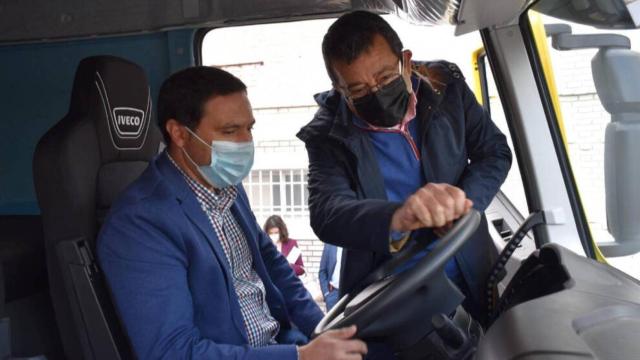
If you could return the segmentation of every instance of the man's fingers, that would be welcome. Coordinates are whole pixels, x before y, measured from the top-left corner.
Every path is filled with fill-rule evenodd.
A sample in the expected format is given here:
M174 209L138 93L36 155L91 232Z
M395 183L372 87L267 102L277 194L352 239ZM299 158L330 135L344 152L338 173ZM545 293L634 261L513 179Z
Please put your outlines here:
M464 214L468 213L471 209L473 206L473 202L471 200L467 199L466 199L465 203Z
M355 335L357 330L356 326L354 325L347 327L329 331L326 333L332 337L334 337L340 339L349 339Z
M434 220L432 214L427 205L432 200L432 196L429 194L424 194L426 195L415 196L411 198L409 204L409 208L414 217L420 222L423 227L431 227Z
M343 341L344 345L341 344L341 349L344 349L345 353L365 354L369 351L368 350L366 343L360 340L352 339L354 340L351 340Z
M361 340L352 338L356 335L357 327L353 325L348 327L327 331L306 345L299 347L300 359L315 359L324 358L337 360L340 359L362 359L364 355L368 353L367 345Z
M452 197L444 190L440 189L436 190L434 195L436 199L439 206L438 208L441 212L443 217L444 217L443 224L438 223L437 227L438 226L443 226L449 221L454 219L455 213L455 203Z
M455 208L455 218L459 217L465 213L466 201L466 196L464 192L460 188L453 186L446 186L446 190L449 194L454 200Z
M361 360L363 359L363 355L359 354L345 354L342 358L341 356L341 360Z
M403 208L402 219L403 223L407 228L403 231L413 230L415 226L419 227L420 221L420 220L416 215L416 213L412 208L413 205L409 202L407 202Z
M439 202L434 199L434 201L430 201L428 204L424 204L429 208L433 222L431 223L431 227L439 227L447 223L447 218L445 214L445 208Z
M413 230L423 227L438 228L446 226L448 227L438 230L437 234L441 235L445 233L450 229L452 221L457 219L468 212L473 203L468 199L462 190L454 186L447 184L439 184L429 183L420 189L407 200L394 216L392 220L392 229L396 230L405 231Z

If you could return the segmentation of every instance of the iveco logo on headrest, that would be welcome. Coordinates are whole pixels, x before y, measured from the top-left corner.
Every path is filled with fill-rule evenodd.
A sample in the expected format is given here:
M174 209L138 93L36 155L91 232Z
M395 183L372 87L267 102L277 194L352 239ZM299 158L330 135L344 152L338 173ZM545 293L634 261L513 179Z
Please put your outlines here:
M116 121L119 126L127 125L128 126L139 126L141 120L139 116L118 115L117 114L117 119Z
M117 107L113 109L113 117L114 127L119 137L124 138L134 138L139 136L144 126L144 111L138 109L126 107Z

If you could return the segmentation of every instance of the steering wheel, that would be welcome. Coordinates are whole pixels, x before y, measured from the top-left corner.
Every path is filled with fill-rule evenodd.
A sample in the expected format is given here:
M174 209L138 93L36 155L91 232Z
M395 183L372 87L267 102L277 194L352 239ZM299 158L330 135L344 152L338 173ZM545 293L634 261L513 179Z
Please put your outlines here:
M365 281L366 287L354 294L346 294L318 324L311 337L315 337L328 330L357 325L357 338L383 338L387 339L397 333L403 333L392 342L397 347L410 344L420 338L431 329L430 320L435 313L451 313L462 301L464 297L445 275L444 269L449 259L453 257L470 236L474 233L480 223L481 215L477 210L472 210L456 222L452 229L436 243L432 250L413 267L402 272L398 272L412 257L426 248L428 244L414 242L371 274Z

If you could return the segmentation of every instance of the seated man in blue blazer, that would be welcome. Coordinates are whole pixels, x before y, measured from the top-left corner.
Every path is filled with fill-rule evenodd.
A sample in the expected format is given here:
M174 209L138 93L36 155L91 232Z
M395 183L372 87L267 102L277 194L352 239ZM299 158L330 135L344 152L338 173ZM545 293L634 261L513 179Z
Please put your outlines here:
M329 332L300 347L294 344L306 341L323 314L267 235L260 230L240 182L249 172L253 163L252 127L255 122L244 83L224 70L208 67L195 67L178 72L165 81L160 91L158 106L158 120L168 147L124 193L112 208L98 239L98 258L112 292L115 303L137 356L142 359L321 359L360 359L368 350L363 342L353 338L355 327Z

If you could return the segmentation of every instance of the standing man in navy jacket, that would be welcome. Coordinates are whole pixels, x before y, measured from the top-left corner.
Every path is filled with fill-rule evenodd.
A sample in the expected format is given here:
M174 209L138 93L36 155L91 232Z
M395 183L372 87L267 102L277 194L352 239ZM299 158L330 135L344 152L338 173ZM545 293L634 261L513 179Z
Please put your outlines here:
M340 293L349 293L371 272L409 241L419 240L431 242L447 231L452 222L473 207L481 211L485 210L505 179L511 164L511 153L504 136L477 102L456 65L444 61L413 63L411 51L405 50L396 32L379 15L357 10L343 16L331 25L323 40L322 48L325 64L335 89L315 96L320 107L313 120L297 134L306 143L309 159L309 204L312 227L320 239L344 248ZM496 254L484 216L480 228L446 267L447 274L466 294L465 306L477 319L483 316L484 283Z
M195 67L173 74L161 87L158 104L158 120L168 147L124 193L111 210L98 239L98 258L137 357L143 359L269 359L277 360L358 359L367 352L365 343L351 338L355 333L354 327L329 332L302 346L323 315L289 265L257 223L241 183L253 164L252 128L255 123L244 83L224 70L208 67Z

